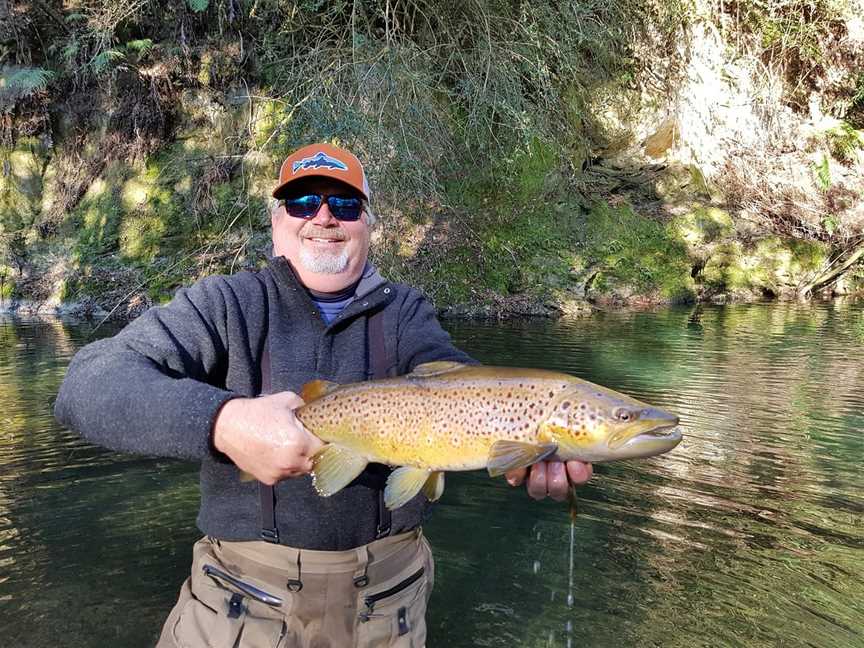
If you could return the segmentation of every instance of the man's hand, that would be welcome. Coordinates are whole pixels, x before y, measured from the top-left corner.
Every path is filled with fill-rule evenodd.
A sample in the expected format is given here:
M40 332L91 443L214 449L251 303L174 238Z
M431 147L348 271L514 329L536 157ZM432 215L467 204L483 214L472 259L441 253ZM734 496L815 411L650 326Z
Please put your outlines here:
M505 474L508 483L512 486L520 486L527 479L527 490L530 497L540 500L548 496L557 501L565 501L570 485L582 485L590 479L593 473L592 464L575 461L564 462L552 460L539 462L528 469L523 468L510 471Z
M293 392L287 391L255 398L239 398L228 401L221 409L215 420L212 439L215 448L229 457L239 469L248 473L265 484L272 485L284 479L309 473L312 468L311 458L324 443L305 429L294 413L295 409L304 404L303 400Z

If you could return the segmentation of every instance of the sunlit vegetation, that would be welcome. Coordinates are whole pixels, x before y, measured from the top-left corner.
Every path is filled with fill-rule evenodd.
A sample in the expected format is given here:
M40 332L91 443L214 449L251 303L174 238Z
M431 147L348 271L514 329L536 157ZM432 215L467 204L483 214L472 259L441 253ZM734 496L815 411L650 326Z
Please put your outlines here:
M854 180L861 149L862 78L859 70L826 70L847 60L838 53L849 13L846 1L728 2L703 15L688 3L619 2L521 3L492 0L474 3L284 0L158 3L142 0L17 3L0 6L0 261L16 269L15 295L25 299L59 291L45 282L62 280L64 299L93 299L107 311L124 300L163 301L180 285L206 273L256 266L267 252L266 195L281 157L300 144L320 138L351 147L367 162L383 224L374 258L387 275L420 285L442 306L464 313L555 313L569 300L654 301L799 295L856 285L862 223L850 217L862 197ZM814 159L805 161L813 187L793 188L771 174L781 163L772 151L735 158L721 177L710 177L692 161L680 183L672 164L649 167L631 154L651 121L644 149L653 159L672 154L683 133L661 105L682 80L681 35L707 19L732 51L785 83L778 105L802 113L829 77L840 79L822 94L835 121L813 137ZM779 281L783 289L767 290L750 278L746 250L763 238L780 237L790 250L798 239L827 248L822 268ZM729 215L722 232L700 217L682 230L681 214L696 214L704 206ZM766 128L781 128L779 107L765 104ZM740 238L740 216L758 219L757 233Z

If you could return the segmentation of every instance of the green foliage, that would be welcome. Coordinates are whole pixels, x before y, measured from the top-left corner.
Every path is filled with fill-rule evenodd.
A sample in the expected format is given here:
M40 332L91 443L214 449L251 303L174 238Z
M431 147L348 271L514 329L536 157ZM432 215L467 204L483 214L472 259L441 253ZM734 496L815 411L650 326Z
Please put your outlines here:
M209 5L209 0L187 0L187 5L193 12L198 13L205 12Z
M125 59L125 55L122 51L115 49L110 49L101 52L94 57L90 63L91 68L96 75L101 74L107 71L116 65L120 61Z
M15 292L15 287L14 272L11 266L0 263L0 300L7 300L11 298Z
M614 208L604 204L598 204L589 213L583 233L586 259L589 264L597 266L598 274L595 283L601 291L613 290L620 288L634 289L642 294L655 293L666 299L674 301L688 301L694 297L694 285L690 274L691 264L686 247L671 228L636 213L629 207Z
M762 50L760 57L783 70L787 81L787 99L802 105L806 102L807 91L814 80L809 78L816 67L826 62L826 45L844 29L844 20L847 3L843 0L740 0L736 2L720 3L719 8L727 13L722 22L733 24L737 32L751 35Z
M830 214L825 214L821 220L821 224L830 237L837 231L840 226L840 222L836 215Z
M481 305L497 298L526 293L533 298L545 298L568 281L574 237L572 222L557 209L524 210L506 221L485 221L477 223L477 228L471 230L471 238L447 250L420 281L439 307L461 304Z
M151 38L132 40L126 43L125 46L127 50L137 53L139 56L143 56L150 52L154 44Z
M817 184L822 191L827 191L831 186L832 182L831 177L829 160L827 156L823 155L820 164L814 164L813 168L814 174Z
M28 96L47 89L49 83L54 76L54 72L41 68L24 68L16 71L4 78L0 78L0 90L4 86L10 90L14 90L24 96Z
M864 149L864 136L850 124L843 120L839 125L826 131L825 135L828 146L832 156L839 161L848 164L853 164L858 161L859 150ZM825 162L827 166L827 159Z
M678 237L689 245L696 246L713 243L731 235L734 229L731 215L726 211L715 207L696 205L691 212L673 218L668 228Z

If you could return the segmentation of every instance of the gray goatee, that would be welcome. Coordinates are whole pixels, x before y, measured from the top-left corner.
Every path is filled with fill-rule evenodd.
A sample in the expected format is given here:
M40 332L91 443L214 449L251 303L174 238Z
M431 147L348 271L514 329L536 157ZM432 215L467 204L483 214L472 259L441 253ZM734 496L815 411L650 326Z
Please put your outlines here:
M347 268L349 260L347 250L343 249L339 252L330 252L322 250L312 250L302 245L300 251L299 259L302 266L308 271L319 274L337 274L342 272Z

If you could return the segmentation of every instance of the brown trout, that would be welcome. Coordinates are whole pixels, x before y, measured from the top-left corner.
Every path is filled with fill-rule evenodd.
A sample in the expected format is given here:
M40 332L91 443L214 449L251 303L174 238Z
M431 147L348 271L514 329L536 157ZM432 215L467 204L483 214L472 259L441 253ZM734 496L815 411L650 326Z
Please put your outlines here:
M295 411L303 425L327 444L313 456L313 483L319 495L330 496L350 484L371 461L399 467L389 475L384 494L387 508L399 508L422 490L431 501L440 498L444 485L443 471L487 469L491 477L550 458L596 462L652 456L672 450L681 440L678 417L601 386L561 373L542 370L467 365L451 362L433 362L418 366L411 374L395 378L340 385L316 380L304 386L302 396L307 403Z

